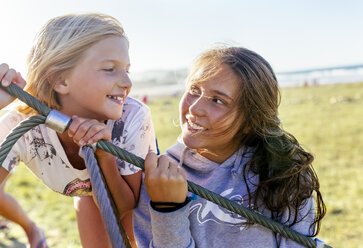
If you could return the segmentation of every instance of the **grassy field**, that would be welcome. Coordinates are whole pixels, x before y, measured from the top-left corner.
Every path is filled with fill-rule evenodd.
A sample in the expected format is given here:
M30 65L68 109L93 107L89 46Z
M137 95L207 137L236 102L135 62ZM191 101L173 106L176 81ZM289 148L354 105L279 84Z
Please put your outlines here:
M284 89L282 91L282 101L280 109L280 118L285 129L295 135L302 145L315 156L314 166L320 178L321 188L328 211L323 223L319 237L333 247L363 247L363 227L361 223L363 219L363 182L361 178L363 173L363 83L358 84L346 84ZM50 247L80 247L73 204L71 199L54 193L41 184L24 166L20 166L8 182L6 190L17 198L20 203L29 214L45 231ZM159 98L153 100L150 105L157 136L161 152L174 143L179 133L178 122L178 98ZM9 229L0 234L0 247L25 247L26 237L20 228L10 223Z

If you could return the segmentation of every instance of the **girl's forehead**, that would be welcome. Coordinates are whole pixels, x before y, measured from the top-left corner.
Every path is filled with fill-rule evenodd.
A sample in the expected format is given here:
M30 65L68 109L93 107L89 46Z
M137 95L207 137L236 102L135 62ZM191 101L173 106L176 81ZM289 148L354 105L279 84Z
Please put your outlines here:
M83 53L83 57L86 58L93 58L99 61L108 60L115 60L128 59L129 61L128 43L127 39L123 37L117 36L110 36L105 38L98 41L86 49Z
M236 73L230 68L226 65L222 64L217 68L212 69L210 68L206 68L202 67L197 70L191 76L188 81L188 84L193 85L202 85L210 83L214 83L218 84L222 86L226 83L230 84L231 86L236 85L234 86L238 86L240 80Z

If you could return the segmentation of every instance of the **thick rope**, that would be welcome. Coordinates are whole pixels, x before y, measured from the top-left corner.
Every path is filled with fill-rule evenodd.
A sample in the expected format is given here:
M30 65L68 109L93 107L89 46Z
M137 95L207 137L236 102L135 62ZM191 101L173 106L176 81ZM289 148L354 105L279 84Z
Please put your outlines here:
M52 109L47 106L47 105L40 101L36 98L20 88L20 87L12 83L7 87L3 87L0 83L0 88L5 91L7 92L14 97L18 98L29 106L34 109L39 113L44 116L48 116L49 113Z
M0 147L0 167L1 169L3 163L7 156L10 151L19 138L25 133L34 127L45 122L46 118L46 117L39 115L35 115L37 116L32 116L25 120L19 123L17 127L14 128L1 144Z
M202 187L201 186L190 181L186 181L188 182L188 191L195 194L200 196L214 203L240 215L255 223L259 224L272 230L273 231L278 233L285 237L293 240L307 247L316 248L316 242L312 239L297 232L284 225L254 211L236 203L209 190ZM141 158L104 140L97 141L97 147L127 162L135 165L144 170L144 159ZM329 248L330 246L324 244L324 247Z
M317 243L312 239L297 232L282 224L272 220L262 215L217 194L189 181L188 182L188 190L193 193L198 195L214 203L219 205L244 217L249 220L268 228L275 232L280 234L285 237L295 241L307 247L313 248L317 247ZM144 160L104 140L100 140L97 144L97 147L116 156L125 161L133 164L139 167L144 170ZM18 97L17 94L22 94L21 91L8 91L9 93L23 101L22 98ZM319 247L332 248L324 243L323 245L319 245ZM25 99L31 101L32 101L32 95L29 99ZM0 167L3 161L4 160L0 161ZM1 89L6 87L3 87L0 85ZM19 88L18 86L14 85L14 86ZM0 148L1 149L3 145L1 145Z
M114 203L111 199L110 194L105 185L107 185L105 181L101 170L98 164L96 159L92 148L88 146L81 147L81 152L85 161L86 166L90 176L92 186L93 185L102 180L103 184L93 188L93 192L96 198L98 203L103 203L99 207L108 233L111 241L112 247L117 247L121 248L125 247L131 247L131 245L129 244L127 236L120 222L120 218L118 218L118 212L116 208ZM123 234L123 238L119 235L119 234ZM126 242L123 246L123 241Z
M86 166L89 173L91 182L93 187L93 191L96 197L102 216L104 222L113 247L127 248L131 247L124 229L120 221L120 217L117 210L115 210L113 199L107 187L102 176L102 173L99 168L92 149L84 146L86 156L84 156ZM37 116L32 116L25 120L19 123L19 125L13 129L0 146L0 169L4 161L14 145L20 137L31 129L40 124L44 124L46 120L46 116L36 115Z
M102 179L102 175L93 154L88 154L85 160L85 164L91 164L86 168L89 172L91 182L93 187L93 191L97 193L98 197L96 196L97 201L110 239L113 247L131 247L129 241L120 221L120 217L118 211L112 211L112 203L115 205L111 194L107 194L108 190L107 184ZM12 83L7 87L3 87L0 83L0 87L11 95L16 97L43 115L30 116L31 117L23 121L14 129L11 132L0 146L0 167L1 167L8 154L16 142L21 136L34 127L40 124L44 124L48 115L52 109L16 85ZM100 192L106 192L106 194L98 193ZM124 242L125 246L122 246Z

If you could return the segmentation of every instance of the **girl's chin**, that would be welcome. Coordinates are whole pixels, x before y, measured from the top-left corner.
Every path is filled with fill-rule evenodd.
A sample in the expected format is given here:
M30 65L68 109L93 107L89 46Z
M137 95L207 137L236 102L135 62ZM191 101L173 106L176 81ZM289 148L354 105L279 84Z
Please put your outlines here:
M199 142L195 137L191 137L188 135L184 136L184 134L182 138L184 144L188 147L192 149L197 149L201 148L201 146Z
M119 120L120 119L122 115L116 115L118 116L113 116L107 119L114 120Z
M121 118L122 114L122 110L120 111L115 111L107 114L107 119L114 120L119 120Z

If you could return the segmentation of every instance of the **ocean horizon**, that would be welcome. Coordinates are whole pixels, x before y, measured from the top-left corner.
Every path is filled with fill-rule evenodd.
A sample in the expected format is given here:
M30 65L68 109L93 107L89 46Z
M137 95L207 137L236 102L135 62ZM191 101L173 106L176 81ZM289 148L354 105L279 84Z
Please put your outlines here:
M346 83L363 82L363 64L355 65L320 68L313 69L282 72L277 72L276 75L280 88L293 87L312 86L329 84ZM184 84L187 73L187 69L181 69L179 70L168 70L152 71L131 75L131 79L133 82L133 86L130 95L135 97L150 96L175 95L180 95L184 90L185 86Z

